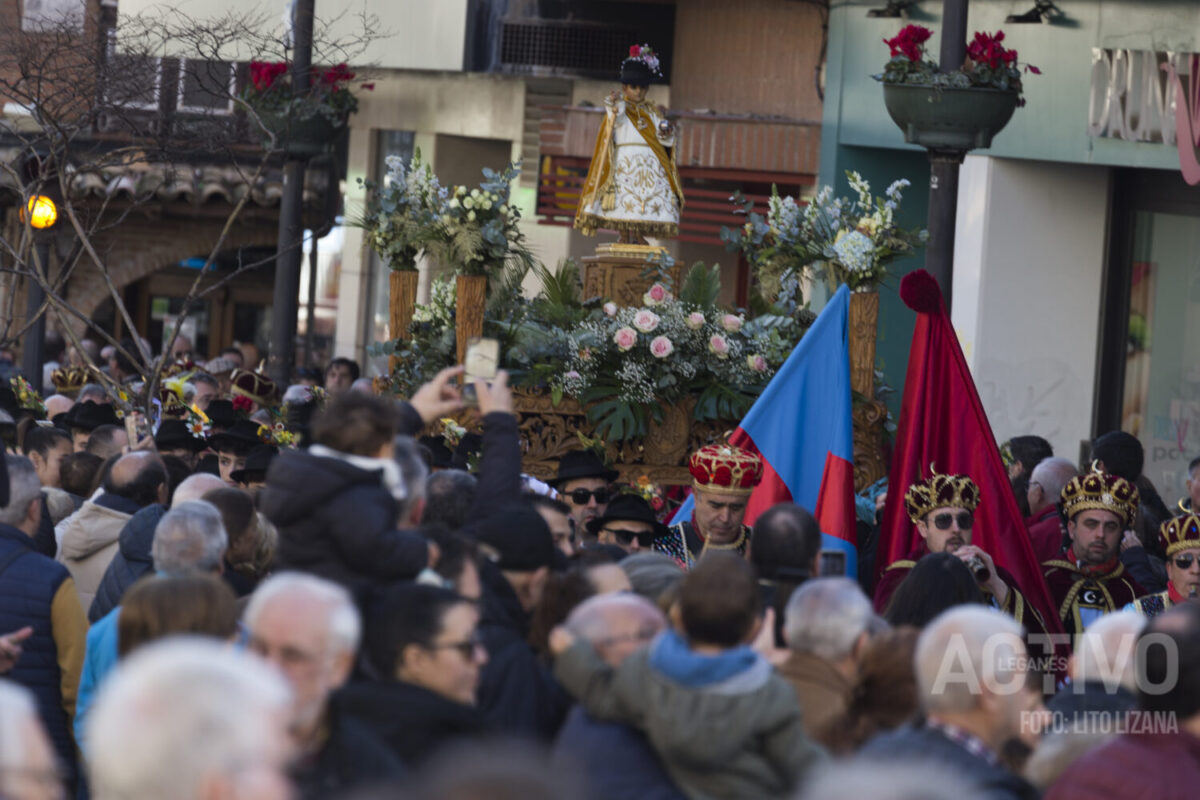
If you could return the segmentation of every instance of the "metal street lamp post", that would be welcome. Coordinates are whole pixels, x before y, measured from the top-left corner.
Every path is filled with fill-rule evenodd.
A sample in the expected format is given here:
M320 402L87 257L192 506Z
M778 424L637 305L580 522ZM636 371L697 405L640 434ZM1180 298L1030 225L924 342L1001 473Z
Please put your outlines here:
M40 283L31 276L28 281L27 306L26 320L36 315L36 319L26 332L22 348L22 372L35 391L42 393L42 370L45 354L45 314L38 314L45 301L45 294ZM50 230L57 221L57 208L52 199L43 195L36 195L30 198L20 215L23 222L27 221L34 229L33 250L34 259L29 268L44 280L48 277L48 269L50 254Z
M303 158L289 153L284 169L280 210L271 322L271 338L267 368L270 377L282 388L288 385L294 368L303 234L303 193L306 162ZM293 38L292 91L301 96L308 91L311 82L314 0L295 0L293 7Z

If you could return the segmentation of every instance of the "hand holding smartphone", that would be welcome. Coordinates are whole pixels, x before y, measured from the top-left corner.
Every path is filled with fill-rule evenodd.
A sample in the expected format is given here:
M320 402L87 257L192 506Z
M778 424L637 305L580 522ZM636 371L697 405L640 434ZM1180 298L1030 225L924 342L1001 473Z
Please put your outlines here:
M477 379L489 382L495 379L499 364L499 341L495 339L475 337L468 341L464 362L464 371L462 397L465 406L478 408L478 395L474 384Z

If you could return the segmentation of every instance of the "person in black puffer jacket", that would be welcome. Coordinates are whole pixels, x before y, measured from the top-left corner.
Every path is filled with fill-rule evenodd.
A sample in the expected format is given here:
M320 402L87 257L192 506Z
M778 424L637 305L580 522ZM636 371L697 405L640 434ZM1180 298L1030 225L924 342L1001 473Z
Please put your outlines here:
M426 540L411 532L397 530L398 500L404 499L404 487L395 461L390 457L398 427L394 405L385 399L355 392L332 399L313 427L314 443L308 452L285 452L275 459L268 470L266 484L259 494L260 508L279 529L278 568L307 572L338 583L362 599L367 589L396 580L415 578L428 564L430 551Z
M308 572L344 585L363 603L371 591L397 580L413 579L429 564L432 547L423 536L398 528L398 499L404 499L405 483L393 455L395 434L413 435L424 425L461 409L462 401L450 382L463 368L448 368L414 394L410 402L395 405L382 398L351 392L330 400L327 409L313 421L313 445L308 452L285 452L273 461L258 497L259 508L280 529L276 568ZM477 385L484 431L483 476L470 508L466 533L502 501L520 495L520 453L506 373L500 372L492 386Z

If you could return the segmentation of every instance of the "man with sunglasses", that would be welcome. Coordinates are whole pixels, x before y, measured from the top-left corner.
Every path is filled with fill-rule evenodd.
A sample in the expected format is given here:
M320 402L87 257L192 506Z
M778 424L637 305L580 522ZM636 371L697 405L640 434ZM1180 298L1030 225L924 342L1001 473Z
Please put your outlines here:
M763 461L758 454L727 444L705 446L693 453L689 461L695 507L690 519L677 522L669 528L669 535L657 538L653 543L653 549L671 556L686 569L690 569L701 556L710 551L732 551L744 557L749 552L752 530L743 523L750 496L761 480L763 473Z
M974 513L980 502L979 488L969 476L933 473L930 478L911 485L904 497L906 510L922 539L917 549L906 557L888 566L877 583L874 598L875 609L881 614L885 611L894 592L920 558L929 553L948 552L967 563L978 582L980 588L995 608L1009 614L1028 631L1042 633L1045 628L1036 611L1025 599L1014 578L1007 570L996 565L989 554L971 543L974 524Z
M604 515L588 522L588 530L600 545L614 545L631 554L650 550L653 540L670 535L669 528L658 521L648 503L638 495L621 494L610 502Z
M618 476L617 472L606 467L600 458L591 450L569 451L561 457L556 478L549 483L556 490L563 501L570 507L576 531L585 532L587 523L603 515L612 496L610 486Z
M1188 600L1200 597L1200 517L1192 512L1165 522L1160 528L1160 535L1167 558L1166 567L1168 578L1167 591L1139 597L1130 607L1147 617L1157 616L1172 607Z
M1119 549L1125 531L1131 529L1139 504L1139 492L1133 484L1122 477L1097 470L1074 478L1063 489L1061 497L1064 512L1068 519L1067 530L1070 544L1058 558L1043 563L1043 573L1066 632L1077 636L1093 621L1102 615L1124 607L1147 592L1125 569L1119 558Z

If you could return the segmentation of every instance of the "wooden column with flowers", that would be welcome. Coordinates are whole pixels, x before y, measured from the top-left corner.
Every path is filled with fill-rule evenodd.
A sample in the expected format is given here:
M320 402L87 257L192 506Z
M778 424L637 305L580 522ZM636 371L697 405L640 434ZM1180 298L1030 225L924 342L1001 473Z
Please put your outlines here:
M894 181L881 196L873 196L870 185L856 172L846 172L846 177L857 198L834 198L832 186L823 187L805 205L790 197L772 197L765 216L754 211L752 204L735 197L748 221L738 230L722 234L727 243L744 254L754 270L756 283L765 301L795 312L806 304L800 294L804 282L817 278L825 279L831 294L844 284L850 289L849 322L849 348L853 408L854 468L855 486L859 491L887 474L884 440L888 409L875 398L875 363L879 300L878 287L890 276L889 265L896 259L912 255L928 237L924 229L905 230L896 223L904 189L911 184L905 179Z

